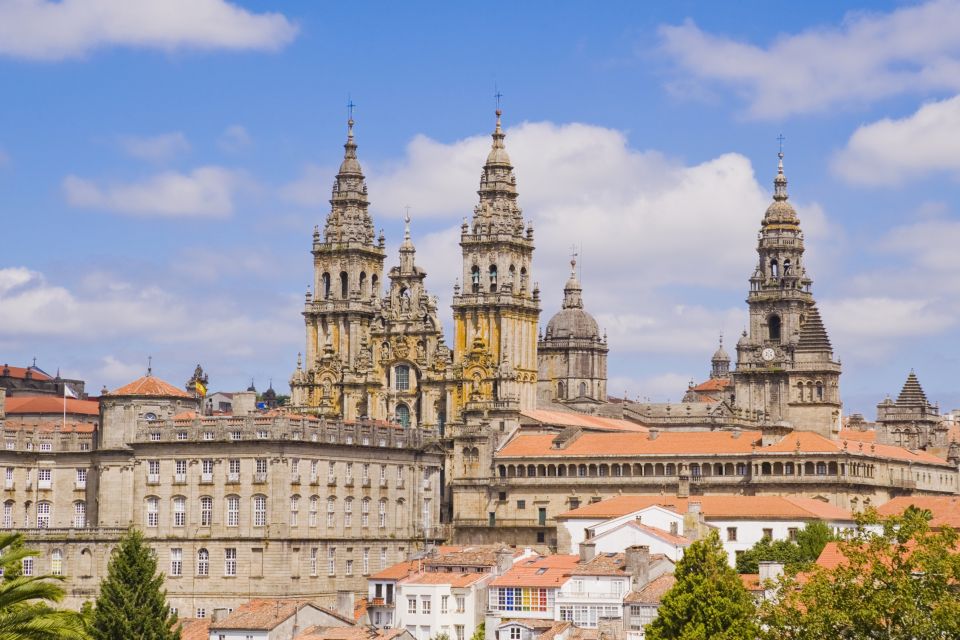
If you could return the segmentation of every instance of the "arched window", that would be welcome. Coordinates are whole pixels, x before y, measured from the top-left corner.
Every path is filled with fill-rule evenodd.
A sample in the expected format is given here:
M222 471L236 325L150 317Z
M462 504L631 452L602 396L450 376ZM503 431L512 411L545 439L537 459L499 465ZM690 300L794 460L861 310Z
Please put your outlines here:
M200 499L200 525L206 527L211 526L212 522L213 502L213 498L209 496L202 496Z
M565 399L565 386L563 381L558 381L557 386L557 399Z
M239 514L240 500L239 496L233 495L226 497L226 510L227 514L226 523L227 527L235 527L239 526Z
M489 290L494 293L497 289L497 275L498 273L496 265L490 265L489 270L489 283L490 285Z
M516 279L516 271L515 266L511 264L508 271L509 277L509 283L511 286L515 285Z
M370 293L371 297L378 298L380 294L378 287L378 278L375 274L371 276Z
M791 275L791 262L789 259L785 259L783 263L783 276L785 277Z
M2 523L4 528L13 528L13 508L15 504L13 500L9 500L4 503L3 508L3 518Z
M369 497L364 497L361 502L361 526L365 528L369 526L369 517L370 503L371 501Z
M352 527L353 503L353 497L347 497L344 502L344 516L343 521L344 527Z
M63 575L63 552L59 549L55 549L51 552L50 571L51 575L59 576Z
M336 499L334 496L329 496L327 502L327 506L326 525L329 529L335 526Z
M326 272L322 274L321 282L322 290L322 295L323 299L329 299L331 291L331 281L330 274Z
M202 548L198 550L197 554L196 575L201 577L209 575L209 554L208 549Z
M581 382L579 386L579 396L582 397L586 397L587 395L587 385L585 382Z
M822 382L816 382L816 397L818 401L823 401L824 397L824 393L823 386Z
M396 416L397 420L404 428L408 428L410 425L410 411L406 404L401 403L396 406Z
M290 526L293 527L298 526L300 495L292 495L290 501Z
M359 278L359 282L360 294L361 298L366 298L366 284L367 276L365 272L361 271Z
M84 501L76 501L74 504L74 528L86 528L86 505Z
M781 338L781 318L777 315L771 315L768 319L769 339L779 341Z
M395 528L399 530L403 528L405 520L404 518L405 504L404 499L398 499L396 503Z
M84 548L80 554L80 563L79 572L81 576L88 577L92 575L93 571L93 556L92 551L88 548Z
M405 391L409 389L410 367L406 365L398 365L395 369L395 389L399 391Z
M817 462L816 467L816 475L826 475L827 471L827 467L825 462Z
M253 506L253 526L258 527L262 527L266 526L266 496L262 495L255 495L252 500Z
M318 496L315 495L310 497L309 512L309 519L308 523L310 527L317 526L318 522L319 500Z
M471 289L473 293L478 293L480 286L480 270L478 266L474 265L471 270Z
M173 499L173 527L184 527L186 520L186 498L182 496L175 496Z
M779 277L779 269L777 260L773 259L770 263L770 272L772 277L775 278Z
M527 271L525 267L521 267L520 272L520 282L521 288L525 288L526 286L527 275Z
M340 277L340 295L341 299L347 299L348 295L348 274L345 272L341 272Z
M157 527L159 522L159 497L151 496L146 498L146 527Z

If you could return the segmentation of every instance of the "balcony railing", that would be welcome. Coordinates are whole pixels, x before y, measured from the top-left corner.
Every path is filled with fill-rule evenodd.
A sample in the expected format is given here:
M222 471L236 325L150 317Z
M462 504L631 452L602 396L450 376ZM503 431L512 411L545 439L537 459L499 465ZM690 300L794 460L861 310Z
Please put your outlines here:
M330 486L336 486L337 484L337 478L334 476L328 476L327 481L327 485Z
M267 482L267 472L255 472L253 478L253 482L256 484L262 484Z
M297 485L301 484L300 475L298 474L292 474L291 477L291 484L296 485Z
M230 472L227 477L227 483L240 483L240 473Z
M200 481L203 484L209 484L213 483L213 473L202 473Z
M371 480L368 478L364 478L362 481L361 486L365 488L369 488L371 485Z
M186 484L187 480L186 474L175 474L173 480L173 484Z
M75 484L75 490L85 490L86 488L86 481L76 481Z

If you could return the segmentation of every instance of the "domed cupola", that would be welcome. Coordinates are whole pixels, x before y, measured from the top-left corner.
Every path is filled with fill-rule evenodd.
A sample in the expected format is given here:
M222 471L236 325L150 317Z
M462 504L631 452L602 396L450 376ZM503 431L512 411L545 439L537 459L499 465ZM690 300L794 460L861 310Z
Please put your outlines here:
M564 298L561 310L556 313L547 324L546 333L546 339L571 339L593 341L600 341L600 334L597 322L590 314L583 309L582 294L582 289L576 274L576 260L574 257L571 261L571 274L564 287Z

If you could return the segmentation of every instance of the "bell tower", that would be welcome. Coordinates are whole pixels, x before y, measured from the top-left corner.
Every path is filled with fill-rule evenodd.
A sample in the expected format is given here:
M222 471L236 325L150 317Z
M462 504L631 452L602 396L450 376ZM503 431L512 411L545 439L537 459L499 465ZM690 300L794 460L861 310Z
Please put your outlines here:
M537 368L537 329L540 310L538 289L531 279L532 256L534 249L532 226L525 225L517 199L516 177L504 144L505 135L501 127L501 112L498 108L492 146L481 174L478 203L471 224L465 219L461 228L462 276L463 287L455 286L452 304L455 325L454 362L459 383L454 392L452 418L459 415L466 403L472 401L516 401L520 409L533 409L536 404Z
M783 154L781 150L772 201L765 214L758 237L758 264L751 278L747 302L749 306L749 328L737 343L737 364L734 376L736 404L767 424L783 424L797 430L815 431L833 438L839 430L841 405L839 394L840 364L833 359L832 347L812 294L812 280L807 276L804 259L804 240L796 210L788 201L787 182L783 169Z
M312 251L314 268L313 293L307 291L303 313L306 327L305 361L299 361L291 380L292 405L301 410L326 416L356 419L366 399L365 372L359 371L356 365L362 349L369 340L370 324L380 300L382 274L385 255L385 241L382 235L375 239L373 223L368 210L367 187L358 159L353 130L355 122L350 116L344 156L332 188L331 207L321 239L319 229L314 229Z

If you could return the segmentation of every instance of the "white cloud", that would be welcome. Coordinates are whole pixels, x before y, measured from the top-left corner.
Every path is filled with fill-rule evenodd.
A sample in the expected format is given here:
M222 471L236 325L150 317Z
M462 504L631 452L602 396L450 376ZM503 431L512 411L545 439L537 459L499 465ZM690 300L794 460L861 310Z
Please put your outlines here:
M124 152L133 157L153 162L162 162L170 160L179 154L184 153L190 150L190 144L183 132L173 132L152 136L123 136L119 138L119 143Z
M851 136L845 148L836 154L832 162L833 171L849 182L873 186L897 185L911 179L934 173L946 172L960 177L960 155L956 152L960 144L960 95L952 98L924 105L911 115L900 119L888 118L859 127Z
M300 177L280 187L279 196L284 200L296 204L311 207L321 205L330 200L332 181L336 173L336 169L331 167L325 167L310 163L303 167Z
M252 142L252 138L246 128L238 124L234 124L226 128L219 138L218 144L222 150L232 153L237 152L249 146Z
M102 381L102 383L108 385L108 388L122 385L143 375L145 367L143 362L124 362L113 355L108 355L101 358L101 363L99 367L93 370L97 380ZM96 389L88 389L88 392L95 393Z
M960 40L955 36L960 30L960 3L955 0L934 0L922 4L902 7L888 13L856 12L848 14L840 27L817 27L796 34L778 35L768 46L763 47L704 32L691 21L660 28L663 49L690 77L682 78L676 87L694 83L694 92L703 90L696 81L732 87L748 102L748 115L760 118L778 118L800 113L821 112L836 106L854 106L901 94L941 90L960 90Z
M873 297L851 297L838 300L821 300L818 305L822 311L824 320L835 346L839 343L844 345L845 350L864 359L876 358L888 353L893 346L892 341L905 338L935 335L955 325L956 314L932 298L898 298L877 296Z
M172 51L185 49L278 50L293 40L299 28L280 13L254 13L225 0L75 0L7 0L0 3L0 55L39 60L60 60L82 56L102 47L117 46L148 48Z
M234 211L234 197L237 191L245 185L244 176L238 172L215 166L206 166L195 169L188 174L170 171L158 174L140 182L100 186L89 180L71 175L66 177L63 182L64 194L69 204L76 207L113 211L125 215L171 217L227 217Z

